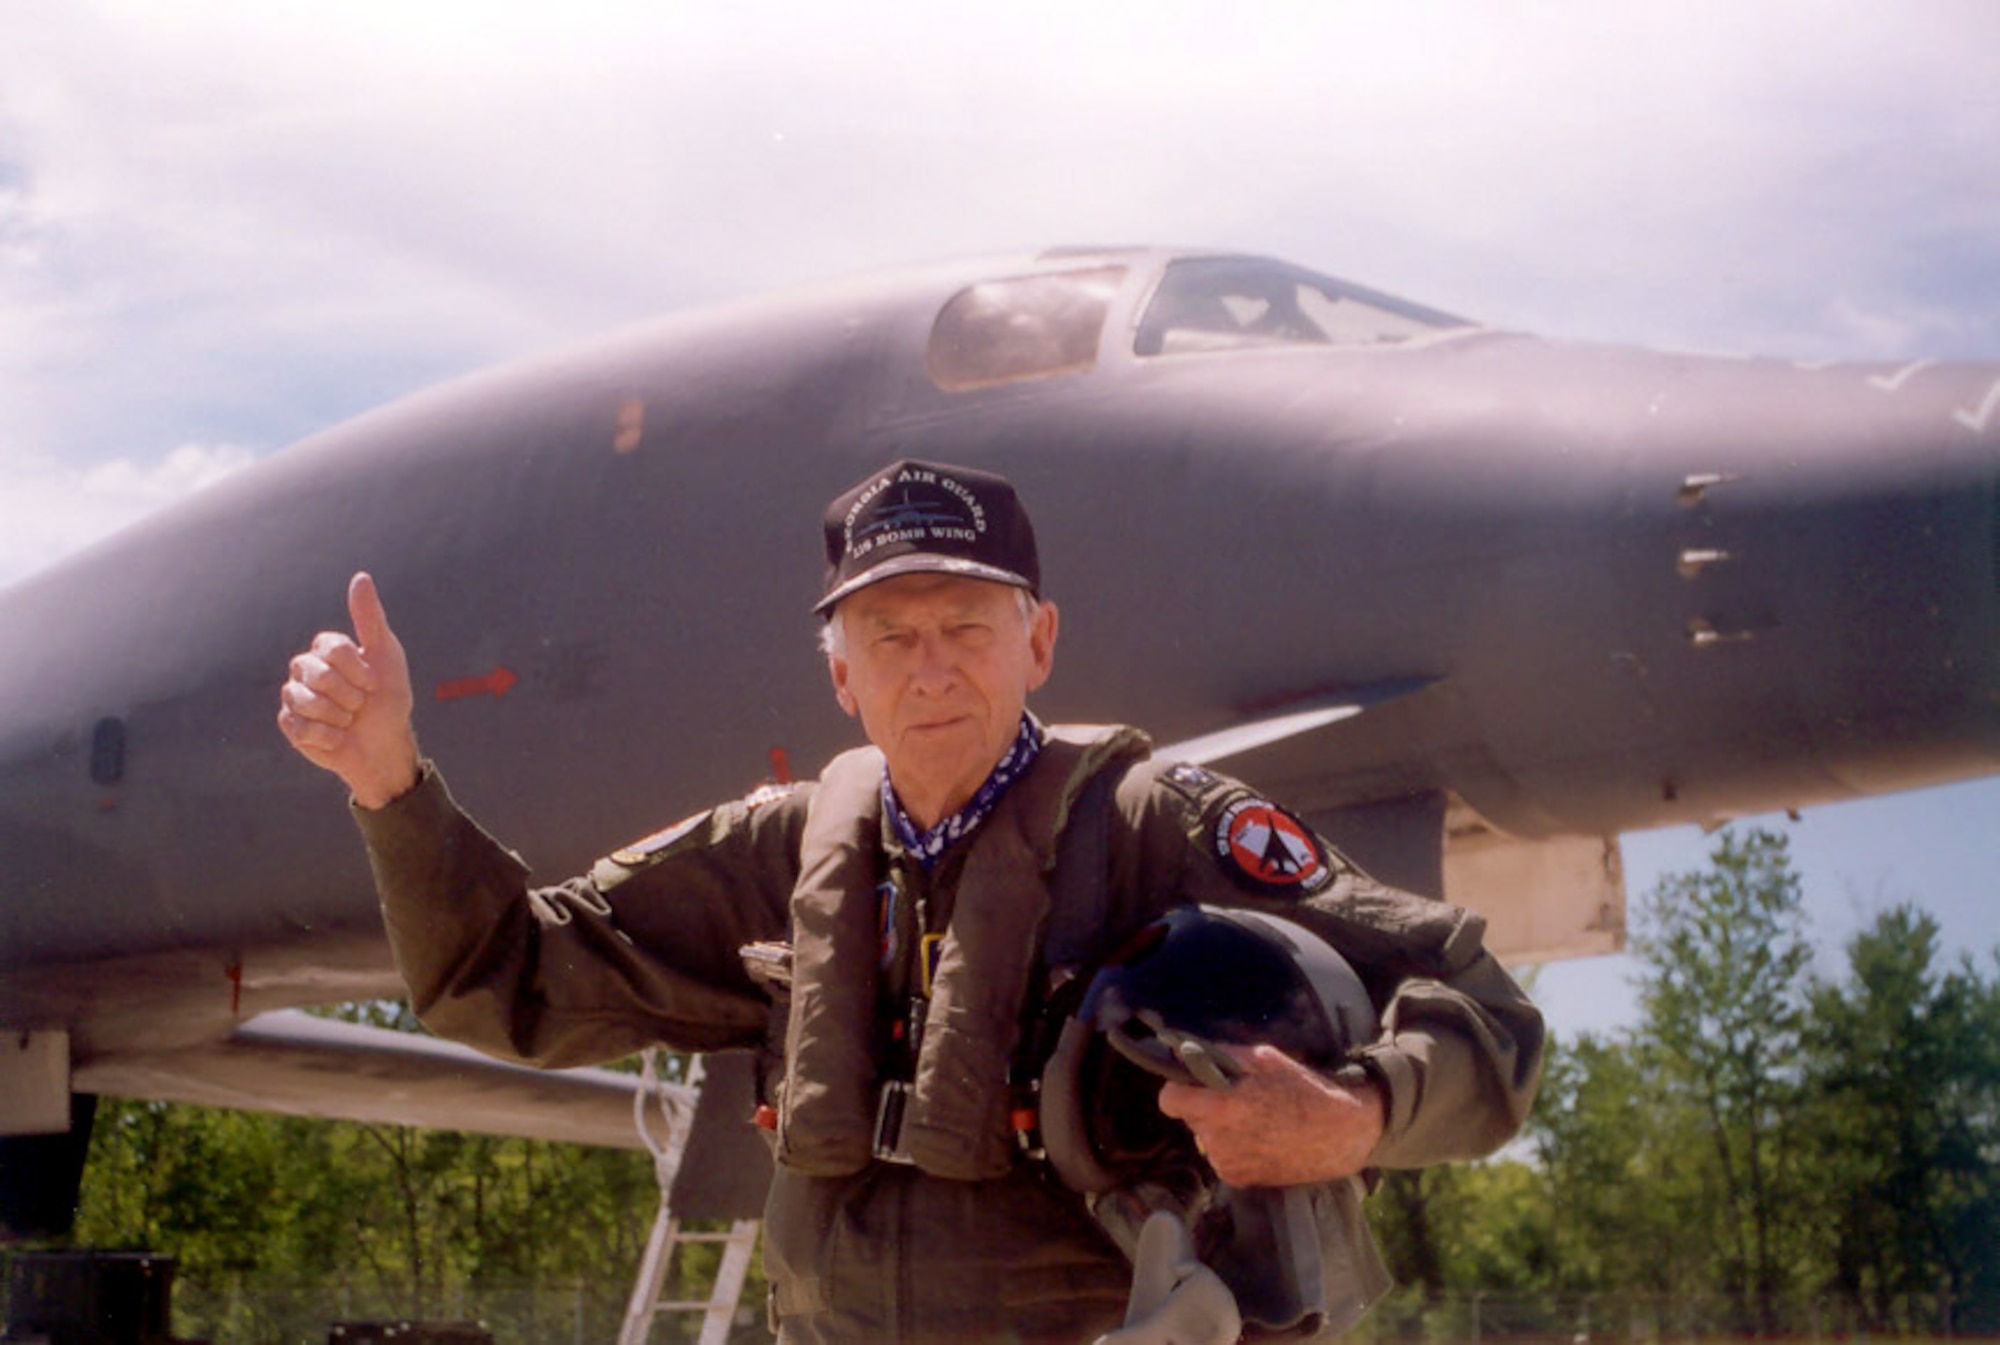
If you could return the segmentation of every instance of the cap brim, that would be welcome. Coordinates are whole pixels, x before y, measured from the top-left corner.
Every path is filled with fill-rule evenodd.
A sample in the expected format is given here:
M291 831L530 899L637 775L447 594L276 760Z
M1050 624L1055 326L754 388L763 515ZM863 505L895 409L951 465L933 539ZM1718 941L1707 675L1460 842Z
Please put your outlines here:
M820 600L812 610L816 615L827 616L835 605L852 594L872 585L904 574L930 572L980 579L1033 591L1034 585L1018 573L966 559L929 553L913 553L887 560L842 583Z

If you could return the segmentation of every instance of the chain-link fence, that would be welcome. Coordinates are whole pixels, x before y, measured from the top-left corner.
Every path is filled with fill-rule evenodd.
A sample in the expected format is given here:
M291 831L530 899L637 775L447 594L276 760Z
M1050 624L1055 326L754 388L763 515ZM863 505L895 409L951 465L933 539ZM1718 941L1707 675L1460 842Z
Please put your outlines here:
M1452 1294L1430 1299L1406 1288L1377 1306L1350 1337L1360 1345L1461 1342L1477 1345L1670 1345L1674 1342L1921 1340L2000 1339L1982 1323L1963 1322L1948 1295L1909 1295L1867 1314L1852 1300L1834 1296L1774 1299L1767 1304L1730 1296ZM177 1338L217 1345L325 1345L335 1323L478 1323L497 1345L608 1345L618 1339L630 1287L623 1279L534 1285L508 1284L464 1285L419 1298L353 1286L281 1287L250 1279L200 1280L184 1276L173 1286L172 1321ZM740 1305L731 1335L732 1345L769 1345L760 1292L753 1286ZM654 1324L648 1345L677 1345L698 1340L702 1318L693 1313L663 1315ZM669 1296L700 1295L706 1286L673 1286Z
M373 1341L417 1334L388 1328L400 1324L477 1324L496 1345L606 1345L618 1339L632 1287L622 1265L590 1280L530 1283L461 1281L414 1290L409 1284L286 1285L251 1275L181 1273L173 1258L132 1253L10 1251L0 1247L0 1338L17 1339L11 1327L36 1328L21 1339L41 1339L49 1326L66 1333L89 1321L93 1340L155 1339L166 1328L174 1339L208 1345L327 1345L336 1326L347 1326L341 1341ZM708 1245L692 1245L678 1251L663 1288L665 1301L707 1301L718 1253ZM753 1271L741 1297L730 1339L738 1345L766 1342L763 1278ZM654 1319L648 1345L677 1345L698 1340L705 1317L701 1311L665 1312Z
M495 1345L610 1345L619 1335L631 1285L587 1282L568 1284L467 1286L421 1304L346 1287L275 1288L260 1284L204 1285L183 1281L176 1290L173 1317L178 1337L220 1345L326 1345L333 1324L418 1321L478 1323L490 1332ZM678 1345L698 1339L702 1318L694 1313L662 1315L649 1336L650 1345ZM746 1293L731 1338L740 1345L769 1341L761 1301L752 1303Z
M1972 1338L1951 1328L1948 1301L1941 1296L1916 1296L1894 1308L1891 1322L1868 1321L1852 1302L1832 1297L1776 1300L1768 1306L1725 1296L1672 1297L1596 1295L1575 1297L1455 1294L1433 1299L1404 1291L1379 1304L1351 1337L1360 1345L1408 1342L1528 1345L1584 1345L1771 1340L1823 1342L1893 1339L1937 1341ZM408 1302L388 1302L351 1289L277 1289L241 1286L209 1287L183 1283L176 1294L174 1318L181 1336L220 1345L323 1345L334 1322L408 1319ZM428 1320L479 1322L491 1332L496 1345L610 1345L620 1332L628 1285L581 1283L565 1285L474 1287L425 1306ZM691 1314L662 1316L649 1339L652 1345L676 1345L697 1340L701 1318ZM746 1294L731 1335L733 1345L770 1341L761 1306Z
M1882 1312L1866 1313L1853 1300L1835 1296L1778 1297L1766 1302L1744 1297L1716 1295L1672 1296L1636 1295L1534 1296L1470 1293L1431 1298L1404 1291L1379 1304L1354 1335L1357 1340L1387 1345L1391 1342L1533 1342L1537 1345L1586 1345L1590 1342L1715 1342L1765 1340L1808 1342L1878 1339L1943 1340L1973 1338L1959 1330L1948 1295L1912 1295L1892 1303Z

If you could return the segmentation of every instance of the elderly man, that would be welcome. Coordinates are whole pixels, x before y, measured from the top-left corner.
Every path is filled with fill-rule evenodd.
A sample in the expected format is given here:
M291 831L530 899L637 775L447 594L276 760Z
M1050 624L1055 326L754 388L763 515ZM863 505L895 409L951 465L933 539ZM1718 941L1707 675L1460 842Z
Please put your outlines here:
M1044 728L1025 705L1052 672L1059 612L1043 598L1033 530L1010 484L975 470L904 460L872 474L832 503L825 517L824 645L835 697L873 745L835 758L812 785L764 790L689 818L606 858L569 883L535 888L521 862L460 812L415 743L408 666L371 580L358 574L349 593L353 634L324 633L293 662L278 722L300 753L345 780L373 863L389 933L416 1010L435 1031L501 1056L551 1066L600 1061L660 1042L685 1051L767 1047L781 1064L765 1109L778 1162L765 1227L773 1315L782 1341L1083 1341L1119 1325L1133 1271L1083 1197L1054 1180L1019 1134L1019 1055L1039 990L1050 907L1079 888L1060 862L1064 825L1095 808L1106 835L1094 899L1102 954L1166 908L1196 901L1258 909L1305 923L1353 961L1381 1011L1382 1032L1335 1081L1267 1045L1238 1051L1232 1088L1166 1083L1158 1106L1189 1126L1217 1177L1236 1186L1323 1189L1337 1253L1328 1292L1364 1304L1387 1286L1359 1212L1364 1170L1416 1166L1490 1152L1518 1129L1533 1092L1542 1047L1540 1018L1481 946L1477 917L1376 885L1278 806L1201 767L1149 760L1145 738L1132 729ZM746 948L786 959L787 995L747 967Z

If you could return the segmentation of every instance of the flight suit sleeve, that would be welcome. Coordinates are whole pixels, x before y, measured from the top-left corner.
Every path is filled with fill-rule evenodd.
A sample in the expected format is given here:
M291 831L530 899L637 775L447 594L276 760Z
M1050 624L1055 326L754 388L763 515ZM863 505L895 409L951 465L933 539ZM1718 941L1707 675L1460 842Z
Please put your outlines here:
M549 1068L606 1061L658 1043L689 1052L758 1045L765 1035L770 1005L744 971L738 951L746 943L782 938L806 791L722 805L599 862L590 874L550 887L533 886L528 866L459 810L438 772L427 763L418 787L381 810L353 809L370 857L394 956L420 1019L433 1031L501 1058Z
M1370 1166L1408 1169L1490 1154L1518 1132L1528 1115L1540 1078L1545 1034L1540 1012L1484 946L1484 918L1462 908L1388 887L1367 876L1290 813L1240 783L1200 768L1150 763L1130 776L1119 792L1119 806L1141 840L1136 849L1114 859L1113 887L1138 893L1140 901L1168 905L1194 901L1257 909L1305 923L1346 956L1369 990L1381 1017L1377 1039L1359 1053L1359 1063L1386 1096L1386 1127ZM1143 912L1127 912L1128 923L1144 918Z
M1526 1121L1539 1083L1545 1041L1541 1014L1497 961L1484 949L1467 965L1440 978L1407 977L1396 987L1384 1012L1379 1040L1360 1054L1363 1066L1384 1089L1388 1103L1385 1131L1371 1158L1371 1166L1396 1169L1488 1156L1512 1138Z

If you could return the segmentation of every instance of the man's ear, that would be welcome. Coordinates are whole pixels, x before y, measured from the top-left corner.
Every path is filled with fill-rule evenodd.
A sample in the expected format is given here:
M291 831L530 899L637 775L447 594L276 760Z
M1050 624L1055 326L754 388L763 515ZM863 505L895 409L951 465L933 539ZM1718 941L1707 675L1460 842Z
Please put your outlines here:
M1032 662L1027 690L1031 692L1040 688L1048 679L1052 672L1055 646L1059 630L1059 611L1052 601L1043 601L1037 607L1030 624L1029 635Z
M858 716L858 705L847 684L849 669L847 661L841 657L829 654L827 660L829 673L837 703L849 717Z

